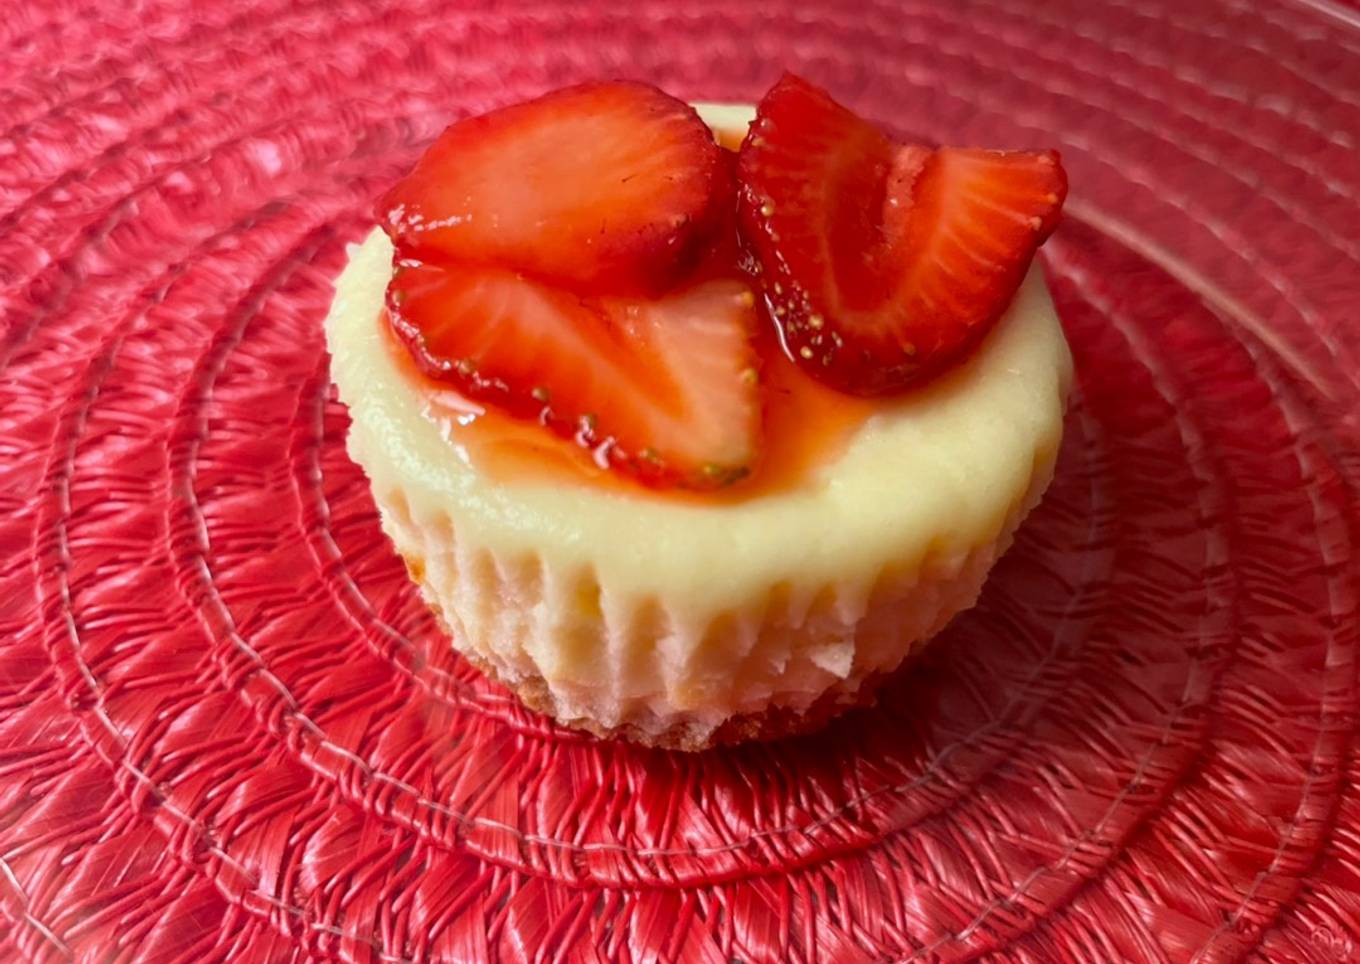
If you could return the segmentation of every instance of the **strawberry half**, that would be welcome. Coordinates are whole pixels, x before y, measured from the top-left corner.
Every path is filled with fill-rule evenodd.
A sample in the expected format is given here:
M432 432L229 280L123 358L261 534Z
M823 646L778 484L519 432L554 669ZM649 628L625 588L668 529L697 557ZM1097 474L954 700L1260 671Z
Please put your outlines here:
M629 474L649 485L708 489L731 483L749 474L756 457L762 415L751 336L754 326L754 299L747 285L730 277L703 281L653 300L615 297L586 297L524 278L514 271L496 267L399 265L388 290L387 306L392 325L426 375L452 384L465 396L494 405L516 417L537 420L559 435L591 450L597 463Z
M581 85L460 121L444 131L410 173L379 202L378 217L398 248L429 260L497 265L582 291L656 293L677 282L696 261L732 199L731 173L709 129L689 105L643 83L618 82Z
M899 392L934 375L965 357L1008 307L1038 247L1056 227L1068 184L1057 152L1006 152L898 144L807 82L787 74L762 100L738 161L740 219L744 234L757 255L766 296L790 356L814 377L848 394L877 395Z

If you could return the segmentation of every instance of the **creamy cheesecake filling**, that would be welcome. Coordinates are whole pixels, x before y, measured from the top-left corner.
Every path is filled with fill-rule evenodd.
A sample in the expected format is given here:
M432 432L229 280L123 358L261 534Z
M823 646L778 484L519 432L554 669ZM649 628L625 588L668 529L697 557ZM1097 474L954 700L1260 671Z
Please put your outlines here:
M661 730L683 715L707 727L767 705L805 706L824 692L897 665L914 643L973 601L990 564L1047 483L1059 444L1072 362L1038 266L1030 273L1004 317L968 362L919 391L883 405L856 428L841 450L787 485L740 500L680 500L630 487L553 484L542 478L492 478L460 455L457 438L427 412L424 392L389 349L381 318L393 247L377 229L352 252L326 323L334 379L351 413L350 450L371 479L386 531L416 570L426 596L452 627L454 641L508 681L542 680L560 718L589 718L609 726L644 717ZM711 124L729 129L749 121L750 108L702 109Z
M424 410L422 392L391 358L379 320L393 252L386 236L376 229L358 249L338 283L335 303L327 323L334 376L354 421L350 432L370 459L363 463L377 491L401 487L417 519L457 514L460 534L509 558L530 554L549 557L558 568L592 568L600 582L637 595L662 595L703 619L743 602L754 589L780 582L814 592L829 584L863 585L889 560L906 564L960 556L994 539L1029 485L1034 464L1051 461L1059 441L1070 366L1067 348L1038 270L1032 271L1007 314L973 358L957 371L873 416L858 428L839 457L812 469L801 483L741 502L674 502L642 492L484 479L472 469Z

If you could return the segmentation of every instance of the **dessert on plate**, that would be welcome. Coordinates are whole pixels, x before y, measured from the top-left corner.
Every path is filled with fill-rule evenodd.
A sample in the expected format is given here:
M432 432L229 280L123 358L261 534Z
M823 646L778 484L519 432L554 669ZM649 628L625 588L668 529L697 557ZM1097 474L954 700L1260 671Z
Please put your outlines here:
M460 653L531 706L572 727L681 750L806 730L871 697L878 682L977 597L990 568L1049 483L1061 435L1071 359L1033 253L1058 222L1067 182L1056 153L945 148L897 143L805 81L786 75L755 107L692 107L644 83L587 83L453 124L379 204L380 227L352 251L326 324L334 380L352 416L349 450L368 475L384 528Z

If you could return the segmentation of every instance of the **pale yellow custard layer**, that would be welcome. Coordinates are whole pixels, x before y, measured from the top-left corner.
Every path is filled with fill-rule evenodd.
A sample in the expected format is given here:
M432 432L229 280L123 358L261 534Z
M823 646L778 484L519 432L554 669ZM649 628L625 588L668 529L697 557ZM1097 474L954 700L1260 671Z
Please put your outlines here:
M394 356L380 322L393 248L377 229L351 253L326 324L334 380L351 414L350 451L371 479L387 532L414 567L427 597L453 629L454 642L509 682L542 679L560 717L593 719L607 727L638 721L655 729L698 719L700 732L768 705L805 706L826 690L895 666L919 638L971 603L991 562L1048 481L1059 444L1072 362L1039 269L1033 269L1003 319L967 363L923 389L883 406L854 431L842 450L793 483L743 500L683 501L628 487L555 484L542 478L492 478L478 471L426 410L424 390ZM872 656L856 650L856 632L889 582L901 641L877 639ZM824 633L802 624L813 614L832 613ZM912 618L912 585L921 586L920 613Z

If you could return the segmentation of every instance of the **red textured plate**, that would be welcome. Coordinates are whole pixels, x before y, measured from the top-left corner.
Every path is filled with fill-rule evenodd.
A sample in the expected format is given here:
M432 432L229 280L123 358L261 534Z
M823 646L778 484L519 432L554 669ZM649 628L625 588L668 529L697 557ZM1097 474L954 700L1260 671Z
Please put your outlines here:
M0 819L0 957L144 960L439 960L938 961L994 953L996 961L1338 961L1360 959L1360 764L1355 757L1360 456L1360 16L1322 0L1302 2L816 2L444 3L17 0L0 27ZM1078 363L1079 385L1056 483L980 601L883 702L813 737L688 757L599 742L548 725L453 657L380 533L363 477L344 454L345 412L332 398L319 325L347 244L365 232L369 202L450 118L589 76L638 75L694 99L754 100L786 65L898 131L953 142L1062 148L1073 184L1069 218L1044 255Z

